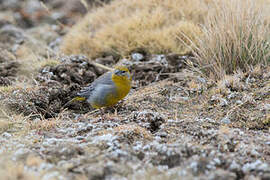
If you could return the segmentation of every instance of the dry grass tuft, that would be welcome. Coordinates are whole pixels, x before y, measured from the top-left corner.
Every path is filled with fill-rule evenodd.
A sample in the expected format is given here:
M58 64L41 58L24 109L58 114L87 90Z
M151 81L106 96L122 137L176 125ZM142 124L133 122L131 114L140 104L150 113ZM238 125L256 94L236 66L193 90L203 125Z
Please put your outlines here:
M116 126L118 127L114 128L114 131L116 134L126 136L132 139L137 137L138 138L142 138L147 140L151 140L153 137L151 133L146 129L135 124L133 125L124 125Z
M41 120L37 120L32 122L33 121L28 121L29 129L41 130L45 130L48 131L57 127L59 127L60 122L59 120L54 118L50 119L45 119L45 118Z
M1 164L0 169L0 179L13 180L36 180L41 179L41 178L37 176L37 175L33 173L27 172L27 170L24 166L24 165L20 163L16 163L11 161L1 160L2 161L0 164Z
M60 61L59 60L51 59L45 59L47 60L42 60L44 61L40 62L38 66L39 68L47 66L55 66L60 64Z
M183 0L150 0L142 1L132 0L128 1L122 0L114 1L109 4L90 12L84 19L72 28L65 38L61 48L64 53L69 54L84 54L91 57L95 57L104 53L115 54L124 56L133 50L138 48L142 48L151 53L167 53L171 52L180 53L187 53L188 49L182 41L189 43L186 38L181 36L182 33L186 34L188 38L194 41L196 36L200 36L201 32L200 27L196 24L204 22L202 17L206 15L208 10L207 3L212 1L199 1L193 0L189 1Z
M7 120L2 118L0 113L0 133L4 132L9 129L10 125L10 124Z
M31 131L32 129L39 130L43 130L48 131L52 129L59 128L59 127L63 121L63 119L67 118L66 115L65 111L61 111L63 112L59 113L57 117L53 118L46 119L40 115L41 117L41 119L31 120L27 121L27 126Z
M17 49L16 56L20 57L18 61L21 65L18 71L18 76L28 77L32 78L38 71L42 66L46 65L46 63L50 63L54 60L49 59L41 58L40 54L34 50L31 49L31 48L24 46L22 46L18 51Z
M229 90L239 91L243 91L244 87L244 82L242 82L243 77L244 79L244 75L240 70L239 72L232 75L225 75L222 80L217 82L217 86L216 91L217 93L226 94L227 94Z
M217 1L211 9L206 19L205 26L203 30L203 39L198 40L196 48L193 48L199 64L203 69L204 72L210 77L214 79L219 79L223 78L225 74L230 74L239 69L246 70L253 65L270 62L270 16L269 12L270 10L270 2L266 0L256 1L249 0L245 1L238 1L231 0L227 1Z
M27 157L25 164L26 163L27 166L32 167L38 167L45 161L43 160L38 156L31 154Z
M12 93L15 89L16 91L17 87L11 86L1 86L0 89L0 93Z

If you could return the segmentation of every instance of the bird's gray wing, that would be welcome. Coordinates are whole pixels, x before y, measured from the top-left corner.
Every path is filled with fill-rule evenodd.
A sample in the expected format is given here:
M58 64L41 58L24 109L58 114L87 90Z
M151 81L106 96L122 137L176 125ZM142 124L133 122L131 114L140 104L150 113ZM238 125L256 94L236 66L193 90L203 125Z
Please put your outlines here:
M91 85L86 87L85 87L78 92L77 95L78 96L88 98L91 94L94 89L95 88Z
M112 80L112 73L114 72L109 71L111 72L108 72L104 74L98 78L92 83L93 85L100 84L107 84L111 85L113 83Z
M97 84L107 84L111 85L113 83L111 79L112 73L113 72L108 72L106 73L95 80L93 83L88 86L81 89L77 94L77 96L88 98L92 93L97 86Z

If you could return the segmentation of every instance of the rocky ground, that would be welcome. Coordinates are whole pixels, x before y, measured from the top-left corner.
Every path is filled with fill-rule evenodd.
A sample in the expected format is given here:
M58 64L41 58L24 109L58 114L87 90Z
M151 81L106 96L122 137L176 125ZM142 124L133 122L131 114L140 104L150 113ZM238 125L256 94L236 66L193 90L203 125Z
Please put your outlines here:
M151 54L139 49L131 53L128 58L119 58L111 56L104 56L93 60L110 67L116 64L124 64L130 69L133 76L133 85L130 94L114 108L97 111L91 109L87 103L68 103L80 88L87 85L106 71L92 64L90 59L82 55L66 56L57 51L63 36L74 23L86 13L86 7L79 1L70 0L67 4L65 0L44 1L45 6L34 0L14 1L0 1L0 98L1 102L0 121L0 179L42 179L46 180L59 179L184 179L270 179L270 140L269 135L270 113L270 66L259 66L252 68L247 72L240 72L225 77L219 82L212 81L196 70L196 64L191 55L165 54ZM90 6L100 6L90 1L85 1Z

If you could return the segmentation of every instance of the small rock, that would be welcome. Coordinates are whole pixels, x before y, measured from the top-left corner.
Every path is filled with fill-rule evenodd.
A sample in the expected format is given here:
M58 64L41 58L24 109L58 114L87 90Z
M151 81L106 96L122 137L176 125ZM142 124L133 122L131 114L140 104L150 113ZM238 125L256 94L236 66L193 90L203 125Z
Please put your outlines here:
M138 53L132 53L131 56L132 60L136 61L140 61L144 59L144 56L142 54Z
M229 167L230 170L239 170L241 168L239 164L235 161L233 160Z
M75 166L74 165L74 164L70 162L65 161L61 160L63 161L59 161L57 164L58 167L61 167L65 169L66 170L70 169Z
M262 180L269 180L270 178L270 173L266 173L262 175Z
M228 105L228 103L226 99L222 98L218 99L220 100L220 104L218 104L222 107L224 107Z
M86 172L86 173L89 180L100 179L105 179L105 172L104 167L101 166L103 165L96 164L98 165L88 167L83 170Z
M226 124L230 124L231 122L231 120L227 117L223 117L225 118L221 119L221 123Z
M205 118L204 121L211 123L215 123L217 122L213 119L209 118Z
M246 163L242 168L242 170L246 173L250 171L261 171L266 172L270 170L270 168L268 164L267 163L263 163L261 160L257 160L254 162L250 163Z
M198 171L198 167L199 165L197 161L193 161L192 163L191 161L190 167L194 173L197 173Z
M270 141L268 141L264 143L267 145L270 145Z
M214 158L213 161L215 164L216 165L220 165L221 164L221 160L218 158Z
M250 153L251 156L254 157L260 157L260 153L254 149L252 149Z
M5 132L1 135L4 137L8 139L12 136L10 133Z
M155 61L161 63L163 65L165 65L165 67L168 66L168 62L165 55L163 54L159 55L154 55L152 56L150 61Z
M83 140L85 138L82 136L77 136L76 139L79 140Z
M198 80L202 83L206 83L206 79L201 77L197 77Z
M263 106L263 110L268 111L270 110L270 104L266 104Z
M139 112L135 112L134 115L134 120L140 124L140 125L149 130L153 133L158 131L159 130L161 125L165 122L164 116L158 112L155 112L151 110L146 110Z
M224 107L228 105L228 101L226 99L216 96L212 96L210 100L210 104L213 104L211 105L216 104L217 104L218 102L219 106Z
M65 179L58 173L60 172L54 171L49 173L48 173L43 176L42 179L42 180L46 180L59 179Z
M237 93L230 93L227 97L228 99L232 99L236 97Z
M43 171L48 170L49 170L54 168L54 164L53 166L52 164L43 162L43 163L40 164L40 170L45 170Z
M237 179L237 178L236 174L231 172L220 169L218 169L212 173L208 176L208 179L213 180L233 180Z
M159 132L155 135L162 137L163 138L167 137L168 134L166 132L162 131L163 132Z
M244 103L240 100L237 100L235 103L239 105Z
M17 150L14 154L14 155L13 159L17 161L23 159L27 159L25 158L29 155L30 151L30 150L25 148L21 148Z

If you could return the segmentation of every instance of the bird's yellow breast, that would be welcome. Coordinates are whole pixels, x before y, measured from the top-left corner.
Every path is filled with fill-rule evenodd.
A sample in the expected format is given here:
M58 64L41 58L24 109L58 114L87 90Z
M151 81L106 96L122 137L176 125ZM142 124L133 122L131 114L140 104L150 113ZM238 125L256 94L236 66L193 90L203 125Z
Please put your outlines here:
M116 80L115 83L114 81L117 91L117 95L119 99L120 100L124 98L129 92L131 88L131 82L129 80L125 80L125 82L121 82L120 80L120 82Z
M107 106L111 106L115 104L119 101L123 99L129 92L131 88L131 77L128 78L127 76L120 76L112 75L112 81L113 81L116 88L116 93L114 94L109 94L106 98Z

